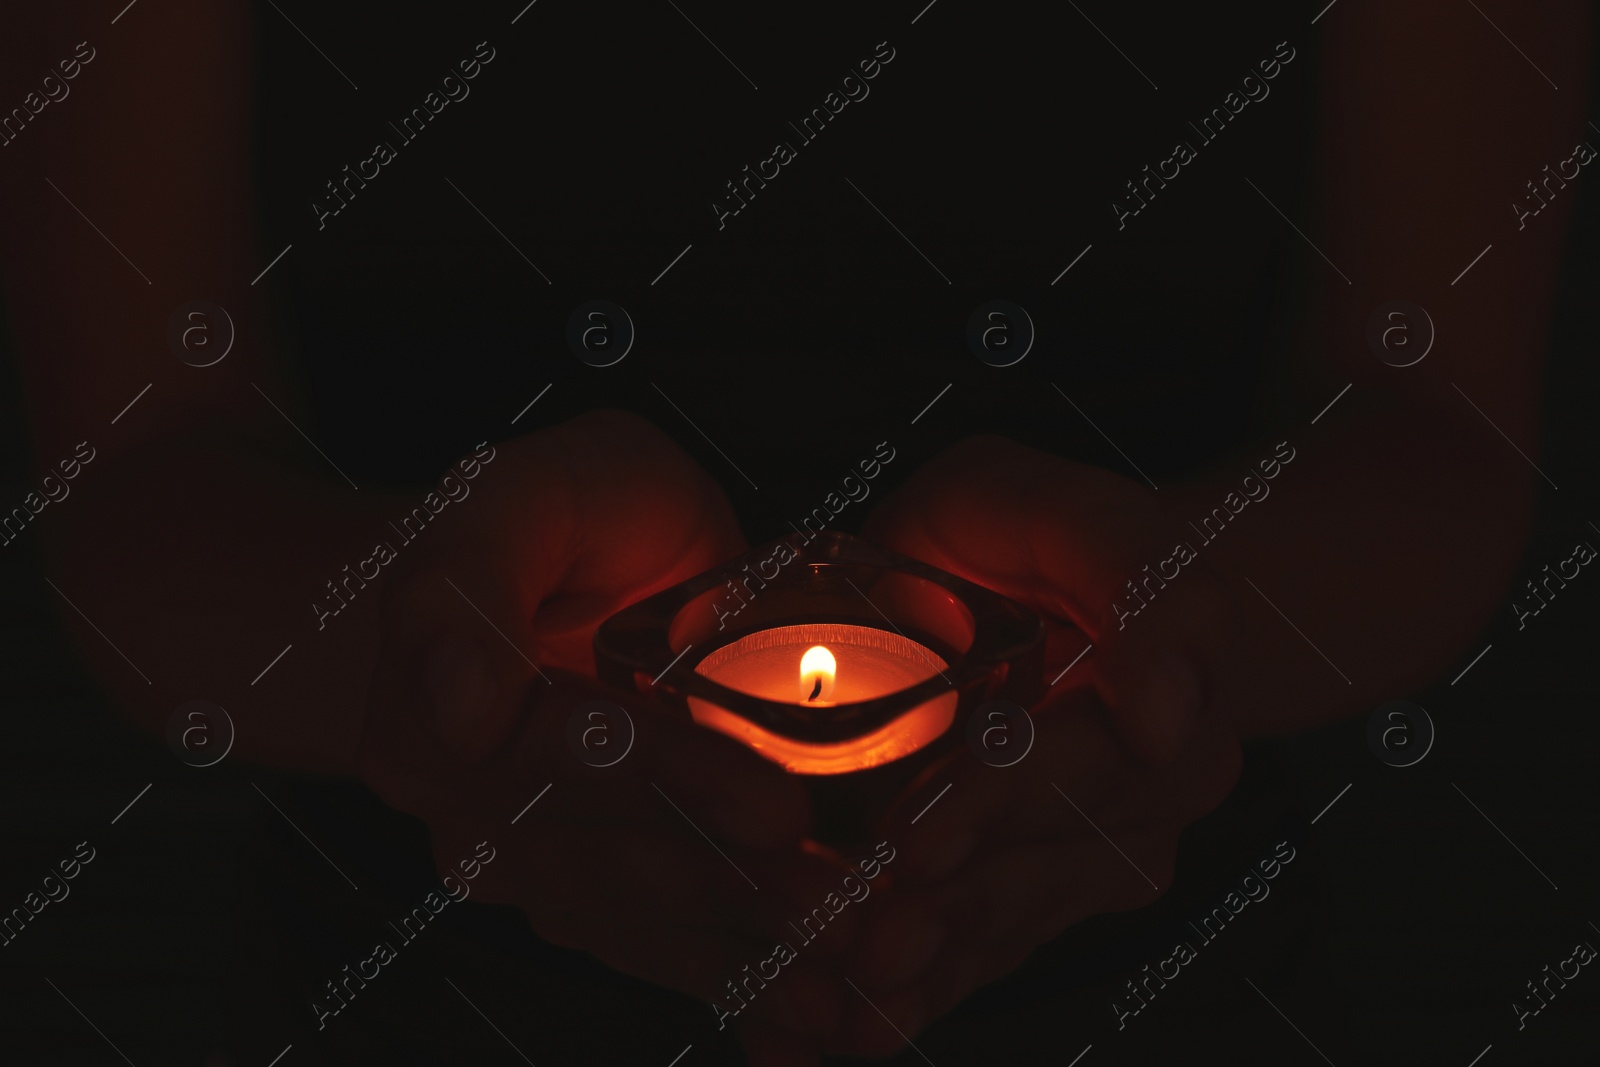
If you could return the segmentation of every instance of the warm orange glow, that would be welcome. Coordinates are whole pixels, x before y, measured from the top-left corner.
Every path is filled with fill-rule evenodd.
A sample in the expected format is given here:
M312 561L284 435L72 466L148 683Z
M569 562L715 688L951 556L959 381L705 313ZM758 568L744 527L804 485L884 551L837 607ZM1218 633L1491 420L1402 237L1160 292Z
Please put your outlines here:
M800 678L799 694L802 702L817 705L832 703L837 667L837 660L825 646L815 644L802 655L799 666Z
M761 755L780 764L788 771L801 774L828 775L862 770L890 762L915 752L943 735L955 717L958 695L952 692L929 703L913 709L876 731L847 741L825 744L800 742L776 735L741 717L716 706L691 698L690 703L694 719L700 724L742 741Z
M695 670L728 687L767 699L813 706L834 706L877 698L912 686L944 670L946 662L921 644L875 628L840 624L809 624L775 628L748 636L713 652ZM958 695L953 690L906 712L873 732L841 742L819 743L795 741L773 733L740 716L699 698L688 698L694 721L741 741L763 756L799 774L830 775L876 767L913 753L941 737L955 719Z

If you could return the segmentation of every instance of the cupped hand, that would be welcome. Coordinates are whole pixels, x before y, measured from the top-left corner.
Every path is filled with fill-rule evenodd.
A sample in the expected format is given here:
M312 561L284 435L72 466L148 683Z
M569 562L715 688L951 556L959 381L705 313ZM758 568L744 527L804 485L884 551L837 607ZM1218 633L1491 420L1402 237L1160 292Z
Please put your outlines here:
M380 652L369 690L360 761L362 779L386 802L427 822L440 875L450 873L484 841L494 853L470 885L475 900L518 906L545 940L587 951L618 970L711 1001L735 1005L725 985L770 955L800 901L818 899L837 878L828 864L799 847L811 824L808 800L796 781L734 741L673 716L644 698L607 691L594 681L593 634L614 610L723 562L744 546L731 509L714 482L656 428L630 415L601 412L494 447L465 496L444 509L400 555L385 592ZM838 996L809 961L800 961L735 1020L802 1034L828 1031L839 1017ZM592 719L579 707L598 698L624 706L635 736L617 713Z
M1046 696L1031 709L1036 734L1031 751L1013 766L991 766L965 747L908 793L884 821L881 833L901 847L895 891L874 901L846 971L860 989L829 1049L856 1055L886 1055L981 986L1014 971L1035 948L1089 915L1144 907L1170 887L1179 831L1220 803L1237 779L1241 761L1237 736L1226 715L1228 685L1245 659L1236 639L1234 595L1197 554L1165 580L1156 569L1181 544L1200 540L1165 513L1155 493L1127 479L998 438L975 438L929 463L873 515L866 535L882 544L1028 604L1047 626ZM911 820L949 784L949 791L913 824Z

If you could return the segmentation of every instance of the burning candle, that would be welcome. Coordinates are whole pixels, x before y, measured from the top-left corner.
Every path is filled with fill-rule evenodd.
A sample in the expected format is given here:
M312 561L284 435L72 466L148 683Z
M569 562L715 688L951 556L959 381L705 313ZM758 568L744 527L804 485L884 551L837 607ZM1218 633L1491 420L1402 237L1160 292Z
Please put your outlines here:
M843 624L804 624L776 627L751 633L711 652L695 668L696 672L723 686L767 700L849 713L849 706L904 690L946 670L946 661L918 642L873 627ZM689 696L687 702L694 721L738 739L795 774L832 775L862 770L897 760L930 744L944 734L957 714L958 694L953 690L903 713L886 724L860 736L837 742L805 742L783 737L699 697Z
M848 854L871 845L877 821L916 778L956 751L959 741L954 720L996 697L1027 705L1042 691L1044 630L1034 614L988 589L832 530L813 536L800 531L623 609L602 624L595 637L596 664L603 682L656 699L666 714L685 715L706 728L718 730L801 778L812 803L812 838Z

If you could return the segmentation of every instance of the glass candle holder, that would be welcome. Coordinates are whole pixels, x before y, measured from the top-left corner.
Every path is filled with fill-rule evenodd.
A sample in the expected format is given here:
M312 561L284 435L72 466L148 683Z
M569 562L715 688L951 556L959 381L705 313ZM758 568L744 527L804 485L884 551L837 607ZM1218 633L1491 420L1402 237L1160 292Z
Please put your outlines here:
M994 592L844 533L792 534L624 609L601 625L594 640L599 676L606 683L652 696L669 710L736 739L805 780L817 811L816 839L846 851L867 845L872 823L892 799L958 745L967 715L997 697L1027 706L1043 692L1044 627L1034 612Z

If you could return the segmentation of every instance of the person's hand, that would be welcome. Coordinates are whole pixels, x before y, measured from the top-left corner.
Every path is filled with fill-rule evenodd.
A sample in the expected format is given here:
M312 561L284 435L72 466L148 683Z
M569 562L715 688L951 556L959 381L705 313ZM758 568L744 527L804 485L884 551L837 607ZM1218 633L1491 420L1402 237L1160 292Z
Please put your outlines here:
M1125 616L1111 606L1138 607L1126 583L1141 581L1182 542L1199 539L1165 515L1152 491L1104 470L1062 460L999 438L978 438L957 446L921 470L871 517L867 536L889 547L1014 598L1041 613L1048 631L1045 683L1057 682L1032 712L1037 734L1029 755L1011 767L989 767L965 747L907 794L883 822L881 834L900 848L894 892L874 900L846 972L861 989L829 1049L857 1055L886 1055L977 989L1017 968L1033 949L1089 915L1146 906L1170 886L1180 830L1219 803L1237 779L1241 753L1226 714L1226 684L1242 654L1233 641L1233 596L1199 557L1181 566L1176 576L1152 581L1142 611ZM914 824L910 823L949 782L950 790Z
M496 447L478 468L467 495L445 507L389 566L378 661L370 684L360 761L362 779L386 802L427 822L440 875L473 872L472 898L522 908L539 937L588 952L621 971L736 1009L725 984L760 964L788 934L784 919L800 910L785 898L817 899L838 876L799 847L811 821L806 794L784 771L722 735L670 716L650 701L605 690L594 681L594 630L612 611L728 559L744 546L730 507L710 478L656 428L630 415L600 412ZM837 996L809 961L798 961L731 1022L819 1034L837 1021ZM592 766L577 755L587 744L601 763L625 749L627 729L619 717L582 719L578 749L569 741L568 722L581 704L597 697L625 704L636 734L626 755L609 767ZM471 862L480 841L493 853L490 863Z

